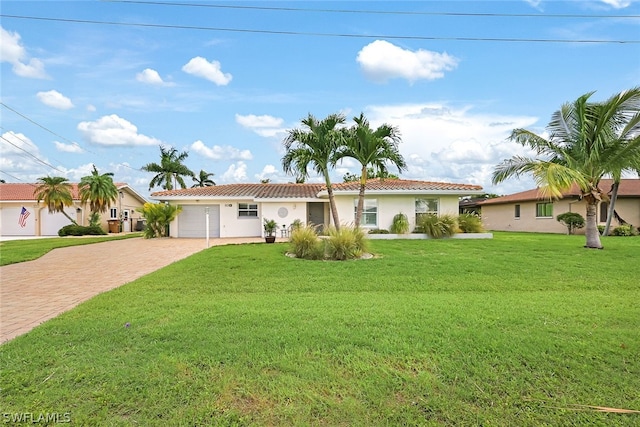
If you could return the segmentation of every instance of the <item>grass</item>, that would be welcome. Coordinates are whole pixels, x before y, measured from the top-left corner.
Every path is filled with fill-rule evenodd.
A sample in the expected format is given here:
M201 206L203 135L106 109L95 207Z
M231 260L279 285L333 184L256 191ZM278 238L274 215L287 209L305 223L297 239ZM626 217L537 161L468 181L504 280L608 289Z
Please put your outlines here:
M16 240L0 242L0 266L37 259L53 249L57 248L95 243L110 240L117 240L137 237L141 237L143 233L129 233L125 234L102 236L89 236L75 237L71 236L54 238Z
M637 268L640 238L603 237L604 251L582 249L584 236L496 233L493 240L378 240L370 242L375 259L341 262L300 260L283 256L288 246L259 244L211 248L91 300L0 347L1 386L0 403L3 413L69 413L74 425L413 425L570 426L579 425L627 426L640 424L640 414L601 413L576 404L640 410L640 313Z

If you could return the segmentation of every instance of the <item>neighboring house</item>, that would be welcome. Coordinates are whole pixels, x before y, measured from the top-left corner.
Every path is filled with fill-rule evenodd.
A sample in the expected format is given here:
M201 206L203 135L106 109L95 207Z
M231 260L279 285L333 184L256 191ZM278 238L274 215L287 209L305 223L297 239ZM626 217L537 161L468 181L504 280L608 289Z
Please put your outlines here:
M156 192L151 194L151 199L181 206L182 211L170 227L170 235L174 237L206 237L206 223L207 211L209 216L209 237L254 237L263 236L263 219L276 219L280 229L287 229L296 220L325 227L331 223L328 194L324 184L284 184L267 183L263 184L231 184ZM387 229L391 226L393 217L400 212L407 215L413 230L416 216L425 213L457 215L459 196L482 194L482 187L468 184L454 184L396 179L373 179L368 181L365 196L365 207L361 224L363 228L378 229ZM354 222L359 190L359 182L333 184L336 203L341 223L348 224Z
M60 228L71 223L62 213L50 214L47 207L41 200L39 204L34 196L34 191L38 185L33 183L0 183L0 235L9 236L56 236ZM141 215L136 209L142 206L146 201L143 197L125 183L115 183L119 193L119 197L105 213L101 213L101 227L108 232L108 221L123 219L122 228L125 232L134 230ZM82 204L79 197L77 184L72 184L73 206L66 208L65 212L79 224L88 226L90 213L89 204Z
M566 226L556 220L557 215L567 212L580 213L584 218L586 214L586 203L581 199L579 188L574 185L571 189L564 192L562 198L555 200L543 199L538 188L497 198L489 199L481 203L482 217L485 228L489 230L564 233L568 232ZM638 227L640 223L640 179L622 179L619 189L615 209L617 216L612 222L612 226L618 225L623 221ZM609 203L602 201L598 207L598 224L606 224ZM602 179L599 187L605 192L610 192L612 184L612 179ZM585 233L584 229L576 231Z

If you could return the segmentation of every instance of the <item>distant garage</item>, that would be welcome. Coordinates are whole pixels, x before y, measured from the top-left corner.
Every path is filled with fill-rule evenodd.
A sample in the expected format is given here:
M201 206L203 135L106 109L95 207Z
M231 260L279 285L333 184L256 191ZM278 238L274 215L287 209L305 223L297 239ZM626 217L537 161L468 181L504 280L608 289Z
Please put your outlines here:
M178 237L183 238L206 238L206 214L208 208L209 218L209 238L215 238L220 237L220 205L182 205L182 210L178 217Z

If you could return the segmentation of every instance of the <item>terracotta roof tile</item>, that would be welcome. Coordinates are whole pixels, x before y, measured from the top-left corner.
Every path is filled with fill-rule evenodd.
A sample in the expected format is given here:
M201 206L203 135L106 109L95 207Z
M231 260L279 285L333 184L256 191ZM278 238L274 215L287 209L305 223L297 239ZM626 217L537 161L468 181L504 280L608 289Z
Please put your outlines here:
M374 191L378 190L383 191L403 190L410 191L478 191L482 190L482 186L468 184L446 183L414 180L394 179L381 179L377 178L368 180L366 186L366 191ZM335 184L332 186L336 192L343 191L358 191L360 187L360 182L348 182Z
M160 199L168 197L215 197L220 198L229 197L240 198L238 197L255 198L315 198L320 190L323 186L322 184L278 184L274 183L264 184L245 184L230 184L191 188L185 189L177 189L152 193L151 197Z
M538 188L512 194L497 198L489 199L480 203L482 205L499 204L522 201L544 200L539 189ZM623 179L621 181L618 193L618 197L640 197L640 179ZM563 193L563 198L579 197L581 193L577 185L574 184L571 188ZM611 179L601 179L599 187L603 192L609 193L613 182Z
M0 201L7 201L35 200L34 192L38 185L35 183L0 183ZM72 189L72 196L74 200L79 200L78 187L78 183L71 183ZM127 185L126 183L114 183L118 189Z

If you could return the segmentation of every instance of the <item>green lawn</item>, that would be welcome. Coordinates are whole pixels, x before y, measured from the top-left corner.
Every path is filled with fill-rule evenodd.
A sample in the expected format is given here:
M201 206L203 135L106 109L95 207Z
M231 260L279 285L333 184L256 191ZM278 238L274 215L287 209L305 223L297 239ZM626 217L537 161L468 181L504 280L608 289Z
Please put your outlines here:
M137 237L141 237L142 233L119 234L100 236L84 236L80 237L70 236L59 238L55 237L51 238L16 240L0 242L0 266L37 259L55 248L89 244L111 240L116 240Z
M343 262L306 261L285 257L286 244L213 247L113 291L101 295L44 324L28 334L0 346L1 389L0 404L3 413L68 413L74 425L260 425L393 426L406 425L565 426L586 425L621 426L640 425L640 414L601 413L578 405L587 405L640 410L640 285L638 281L640 238L603 238L604 250L583 250L584 236L496 233L493 240L371 241L375 259Z

